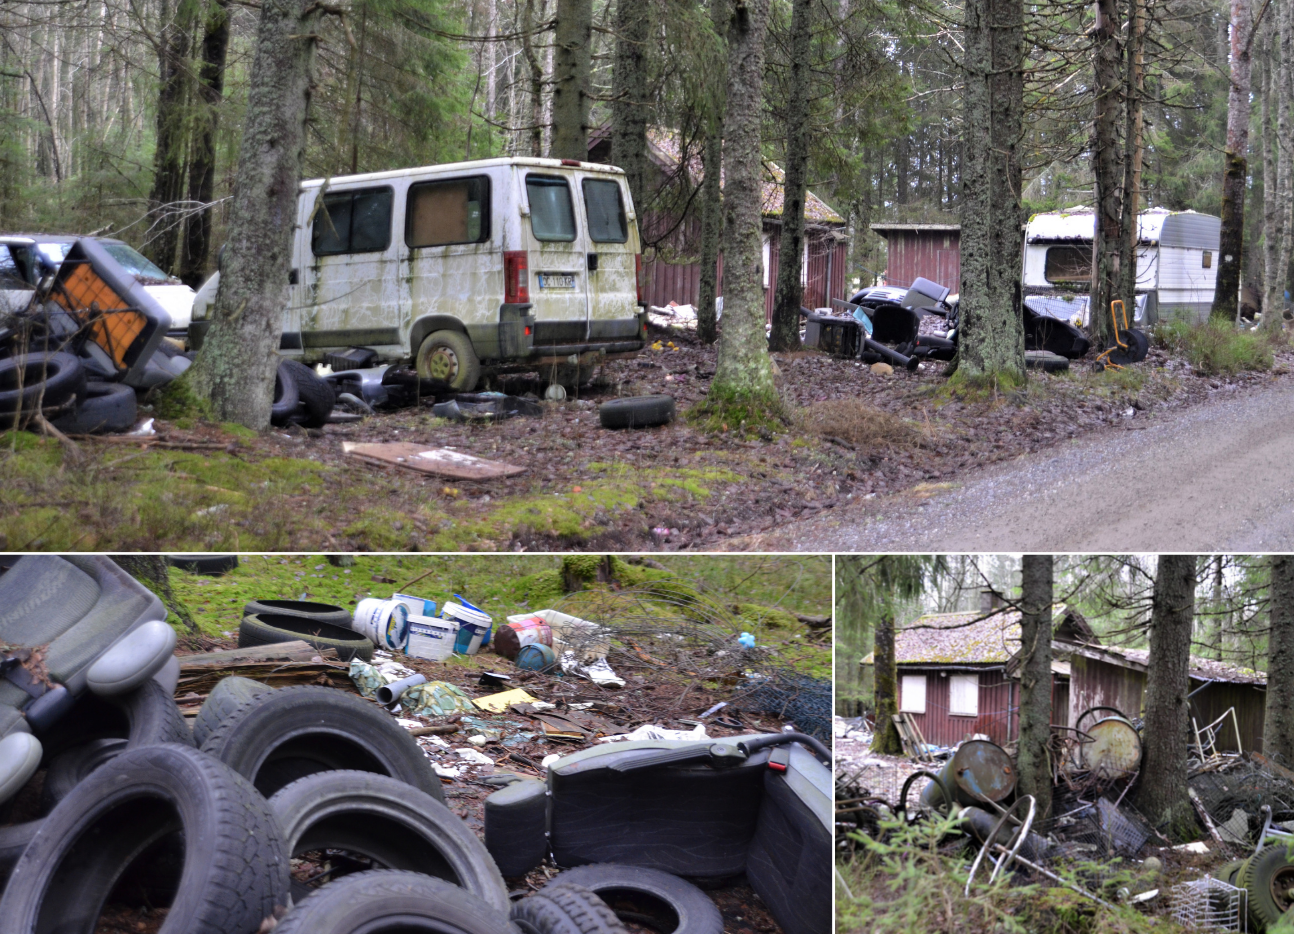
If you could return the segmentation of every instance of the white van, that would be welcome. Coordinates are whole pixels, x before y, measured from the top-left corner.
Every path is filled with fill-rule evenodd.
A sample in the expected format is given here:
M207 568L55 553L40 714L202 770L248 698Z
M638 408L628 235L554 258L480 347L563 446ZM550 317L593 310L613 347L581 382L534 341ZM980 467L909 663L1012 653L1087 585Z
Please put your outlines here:
M1221 223L1219 218L1190 211L1173 212L1158 207L1138 215L1136 322L1146 325L1181 316L1196 324L1208 320L1214 296ZM1023 284L1026 294L1043 295L1081 293L1074 305L1082 324L1086 324L1086 293L1090 290L1094 217L1092 210L1086 207L1033 215L1026 226L1023 265Z
M443 379L461 391L471 390L485 371L536 369L562 383L587 377L602 359L640 352L645 336L641 249L635 213L621 168L557 159L500 158L302 182L293 247L290 296L283 318L282 354L316 362L332 351L367 347L388 363L413 359L421 375ZM219 273L200 288L189 333L191 345L200 348Z

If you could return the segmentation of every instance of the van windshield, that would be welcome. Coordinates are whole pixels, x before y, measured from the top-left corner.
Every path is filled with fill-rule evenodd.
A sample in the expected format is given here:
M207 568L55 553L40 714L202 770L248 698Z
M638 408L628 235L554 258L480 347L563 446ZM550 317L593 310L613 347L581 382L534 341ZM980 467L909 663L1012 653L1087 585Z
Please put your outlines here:
M531 213L531 226L533 235L540 241L573 241L575 237L575 226L572 201L568 182L562 177L528 175L526 179L527 192Z
M606 242L623 243L627 241L627 226L618 182L610 180L584 179L583 190L589 234L589 238L595 242Z

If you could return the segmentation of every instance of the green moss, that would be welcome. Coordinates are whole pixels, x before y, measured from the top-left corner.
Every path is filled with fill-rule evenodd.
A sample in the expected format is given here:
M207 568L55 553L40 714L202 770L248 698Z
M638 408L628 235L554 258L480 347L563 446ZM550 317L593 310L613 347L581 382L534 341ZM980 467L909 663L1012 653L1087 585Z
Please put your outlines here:
M778 395L747 392L723 392L712 385L705 400L684 413L685 419L699 429L714 434L735 433L743 437L758 436L767 438L786 431L789 423L789 412Z
M801 624L795 615L779 608L746 603L740 603L735 608L738 616L756 626L762 626L774 629L795 630L801 628Z
M517 582L517 591L529 605L535 608L544 608L560 600L565 594L561 570L552 569L525 576Z
M950 376L945 385L949 395L962 401L969 402L996 400L1003 395L1026 386L1026 379L1023 374L1012 371L969 375L964 369L959 368Z
M187 372L176 379L158 389L153 400L154 412L160 418L175 421L182 419L189 420L213 417L210 400L199 395L194 389L190 380L190 374Z

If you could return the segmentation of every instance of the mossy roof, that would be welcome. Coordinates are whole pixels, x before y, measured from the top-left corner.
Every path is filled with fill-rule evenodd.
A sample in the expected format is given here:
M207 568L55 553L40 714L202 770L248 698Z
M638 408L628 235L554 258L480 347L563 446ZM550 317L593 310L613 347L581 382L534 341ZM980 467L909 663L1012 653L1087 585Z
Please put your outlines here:
M1020 647L1020 611L1012 609L1006 609L983 619L978 611L926 615L918 618L896 632L895 646L897 664L1004 664Z

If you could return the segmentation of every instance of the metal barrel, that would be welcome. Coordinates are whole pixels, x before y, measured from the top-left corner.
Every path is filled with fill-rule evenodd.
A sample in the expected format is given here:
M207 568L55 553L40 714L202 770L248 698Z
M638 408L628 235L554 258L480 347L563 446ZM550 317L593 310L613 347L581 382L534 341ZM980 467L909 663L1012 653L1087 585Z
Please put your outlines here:
M1082 766L1107 779L1116 779L1134 774L1140 767L1142 752L1141 738L1132 723L1126 717L1111 715L1101 719L1084 731L1092 737L1093 742L1081 744L1080 755Z
M997 744L984 740L972 740L963 743L945 764L939 775L940 782L953 796L957 805L966 806L981 805L987 800L999 803L1007 802L1014 792L1017 778L1015 765L1010 756ZM929 782L921 795L921 803L932 808L941 808L945 800L944 795L935 782Z

